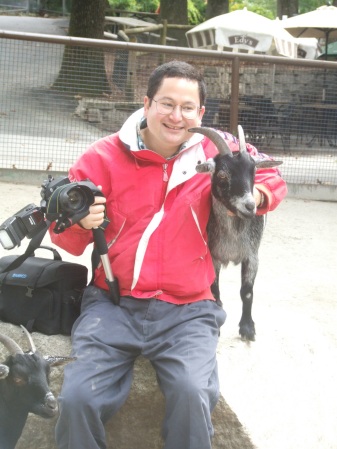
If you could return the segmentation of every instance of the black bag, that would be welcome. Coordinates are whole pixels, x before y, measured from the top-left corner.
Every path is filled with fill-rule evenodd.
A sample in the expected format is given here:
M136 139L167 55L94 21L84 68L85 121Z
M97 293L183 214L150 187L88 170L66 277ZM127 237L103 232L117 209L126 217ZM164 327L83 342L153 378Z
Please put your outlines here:
M60 334L69 335L74 321L79 315L83 290L87 284L87 267L79 264L63 261L57 251L50 247L41 246L39 247L53 251L54 259L35 257L34 253L25 260L16 268L6 272L6 267L20 256L6 256L0 259L0 319L17 325L22 324L30 331L37 331L47 335Z

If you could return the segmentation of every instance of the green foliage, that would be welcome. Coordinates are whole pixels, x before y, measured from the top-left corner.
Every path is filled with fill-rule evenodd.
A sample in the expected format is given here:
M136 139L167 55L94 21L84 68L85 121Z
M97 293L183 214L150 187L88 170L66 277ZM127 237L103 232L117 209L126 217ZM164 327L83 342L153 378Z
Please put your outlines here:
M234 0L230 0L229 5L229 10L232 11L243 9L245 7L250 11L259 14L268 18L273 19L276 17L276 0L254 0L256 1L240 0L236 1Z
M188 0L188 23L191 25L196 25L204 21L205 20L206 4L204 0Z
M299 12L300 14L312 11L316 9L321 6L325 5L327 1L323 0L299 0Z
M256 13L271 19L275 19L277 14L277 0L229 0L229 11L239 10L245 7L249 10ZM128 11L134 11L155 12L160 4L160 0L108 0L109 3L113 8ZM197 25L205 20L206 6L206 0L188 0L188 22L192 25ZM299 0L299 12L300 14L314 10L319 7L326 4L326 0Z
M110 6L116 9L130 11L138 11L151 12L155 12L159 5L160 1L158 0L108 0Z

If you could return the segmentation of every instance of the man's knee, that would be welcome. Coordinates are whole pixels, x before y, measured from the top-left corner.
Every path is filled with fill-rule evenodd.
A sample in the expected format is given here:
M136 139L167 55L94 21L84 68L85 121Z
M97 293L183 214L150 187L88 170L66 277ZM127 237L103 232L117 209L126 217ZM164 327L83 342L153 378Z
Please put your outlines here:
M67 383L63 385L61 393L59 397L60 407L63 412L68 412L89 409L93 404L95 399L95 395L92 389L80 383L72 382L71 384Z

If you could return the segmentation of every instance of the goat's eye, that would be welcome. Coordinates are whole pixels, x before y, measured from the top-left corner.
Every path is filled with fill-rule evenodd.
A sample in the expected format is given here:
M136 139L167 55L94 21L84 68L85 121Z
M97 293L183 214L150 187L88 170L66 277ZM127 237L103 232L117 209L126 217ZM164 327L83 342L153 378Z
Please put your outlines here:
M226 172L223 170L219 170L217 174L218 177L222 179L225 179L227 176Z
M13 377L13 382L18 386L22 386L26 384L26 380L24 378L20 377Z

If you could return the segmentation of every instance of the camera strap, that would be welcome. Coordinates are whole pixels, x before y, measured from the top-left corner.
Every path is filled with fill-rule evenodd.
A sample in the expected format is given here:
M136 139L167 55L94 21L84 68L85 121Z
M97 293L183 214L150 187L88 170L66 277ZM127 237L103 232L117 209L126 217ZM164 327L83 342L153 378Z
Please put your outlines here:
M51 222L47 220L46 221L46 226L37 234L32 238L24 253L20 255L4 269L1 273L4 273L12 270L20 266L28 257L34 253L34 252L40 245L51 224Z

